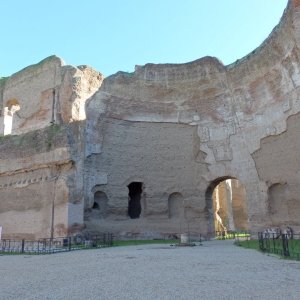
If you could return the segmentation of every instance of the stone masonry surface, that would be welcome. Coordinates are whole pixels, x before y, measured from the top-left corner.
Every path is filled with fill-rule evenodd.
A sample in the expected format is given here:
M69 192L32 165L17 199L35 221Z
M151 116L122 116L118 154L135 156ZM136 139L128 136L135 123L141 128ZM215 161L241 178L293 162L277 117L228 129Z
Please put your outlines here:
M119 72L106 78L88 66L69 67L58 57L52 56L5 79L0 79L0 222L3 238L35 238L63 236L83 232L109 231L125 237L137 236L154 238L190 231L211 236L214 232L213 190L221 181L237 179L243 188L243 196L230 210L239 214L235 219L237 226L257 232L268 227L291 227L300 233L300 158L300 37L300 1L290 0L279 23L265 41L250 54L226 67L216 58L208 56L186 64L149 64L137 66L133 73Z

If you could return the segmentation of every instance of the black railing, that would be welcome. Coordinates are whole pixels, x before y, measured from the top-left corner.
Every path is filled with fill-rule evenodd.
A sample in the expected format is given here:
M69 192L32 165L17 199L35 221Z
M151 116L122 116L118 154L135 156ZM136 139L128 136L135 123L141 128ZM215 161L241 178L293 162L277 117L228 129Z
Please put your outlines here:
M0 252L9 253L27 253L38 254L53 253L62 252L85 249L96 248L109 247L113 245L113 235L110 233L98 233L100 234L86 235L80 235L64 237L39 239L40 240L29 240L21 239L23 240L2 239L0 242Z
M291 258L295 259L300 260L300 234L290 234L272 233L260 232L258 234L259 246L260 250L269 253L273 253L287 258Z

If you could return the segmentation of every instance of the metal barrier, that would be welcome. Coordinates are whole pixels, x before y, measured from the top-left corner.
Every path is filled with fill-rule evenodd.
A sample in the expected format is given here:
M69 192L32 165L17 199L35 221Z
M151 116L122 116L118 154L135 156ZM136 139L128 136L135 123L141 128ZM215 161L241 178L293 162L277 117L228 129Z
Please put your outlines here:
M135 241L139 242L144 240L148 241L151 240L155 242L156 241L176 241L176 243L181 243L181 239L182 235L185 235L189 242L190 243L200 243L205 240L206 241L210 239L211 238L206 235L198 232L190 231L186 231L179 233L180 232L164 233L160 234L155 237L151 236L149 238L146 236L139 234L130 234L130 236L126 236L118 235L114 236L114 240L117 241L130 241L134 242Z
M113 245L113 234L109 233L98 233L100 234L86 235L80 235L64 237L39 239L40 240L26 240L24 239L20 240L2 239L0 242L0 252L9 253L27 253L38 254L53 253L62 252L85 249L96 248L109 247Z
M259 232L258 234L259 246L260 250L269 253L273 253L287 258L291 258L295 259L300 260L300 234L279 234L273 233Z

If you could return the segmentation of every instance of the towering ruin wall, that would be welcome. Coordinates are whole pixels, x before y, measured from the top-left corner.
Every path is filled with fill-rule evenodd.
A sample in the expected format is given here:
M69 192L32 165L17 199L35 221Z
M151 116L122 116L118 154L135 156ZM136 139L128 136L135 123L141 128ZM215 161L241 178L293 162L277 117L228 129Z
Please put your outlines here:
M300 191L298 187L297 136L300 126L298 115L300 111L299 91L300 79L300 1L290 0L281 21L262 45L247 56L228 66L224 66L217 58L205 57L190 63L137 66L134 73L120 72L103 80L102 75L86 66L78 67L64 66L62 61L56 57L51 57L34 66L29 67L6 79L0 79L0 103L1 107L0 130L0 173L0 224L9 235L23 236L27 234L38 236L65 234L86 226L87 230L108 230L128 236L134 234L153 236L190 230L205 233L214 232L212 196L214 188L224 179L238 179L245 188L247 220L238 220L254 231L270 226L292 225L300 230L300 224L297 217L299 203L297 197Z
M2 127L0 139L0 224L3 228L3 237L28 238L62 236L83 227L83 159L84 147L82 135L85 117L85 102L101 84L102 78L101 74L86 66L76 68L69 66L64 66L62 61L58 58L53 56L23 70L2 81L1 87L1 116L0 120Z
M181 194L183 200L182 209L188 208L196 213L191 225L203 231L213 231L212 192L207 190L227 178L237 178L246 187L246 199L249 227L254 231L274 224L269 212L269 184L259 173L261 161L267 164L271 163L266 154L258 160L254 155L261 147L261 143L267 136L276 136L287 130L287 119L300 111L299 93L300 75L299 55L300 29L300 8L297 1L290 1L280 23L262 45L247 56L231 65L225 66L214 57L206 57L190 63L177 65L171 64L137 66L135 72L131 73L120 72L105 79L100 89L87 104L86 179L85 190L86 208L91 209L95 188L106 193L108 200L108 210L119 211L119 216L111 219L126 218L126 208L128 204L127 183L136 180L142 181L146 196L142 220L127 220L116 225L126 231L135 226L136 230L142 232L145 224L149 223L149 215L153 218L163 216L168 219L167 200L171 189ZM157 132L166 126L174 128L182 126L189 132L194 132L189 142L183 140L184 131L174 134L174 139L187 143L184 147L185 158L174 155L176 145ZM149 146L147 142L169 154L170 159L162 169L162 160L159 155L151 157L148 153ZM179 162L187 166L195 166L187 168L184 181L174 179L169 170L175 169ZM91 164L97 168L97 174L101 174L99 180L92 181L88 178L95 178ZM130 132L131 128L142 128L143 137ZM152 201L162 207L155 214ZM152 166L145 169L142 177L138 166ZM113 226L114 222L107 219L106 224ZM188 181L193 187L185 190L184 186L188 186ZM151 170L160 170L159 177ZM152 128L155 123L158 129L153 132ZM293 161L295 154L290 157L285 159ZM91 227L98 223L95 219ZM121 163L114 165L115 160ZM135 157L139 163L134 163ZM111 170L109 164L115 167ZM130 136L140 137L135 139Z

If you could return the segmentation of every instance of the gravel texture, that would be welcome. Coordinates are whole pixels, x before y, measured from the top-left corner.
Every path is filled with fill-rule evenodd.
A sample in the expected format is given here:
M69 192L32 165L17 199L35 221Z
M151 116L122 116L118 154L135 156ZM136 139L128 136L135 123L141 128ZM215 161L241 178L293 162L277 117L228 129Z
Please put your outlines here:
M205 241L202 246L188 247L178 247L166 245L149 245L107 248L103 249L78 251L48 255L20 255L0 256L0 299L6 300L13 299L146 299L290 299L300 299L300 262L285 260L263 254L254 250L250 250L235 246L232 241Z

